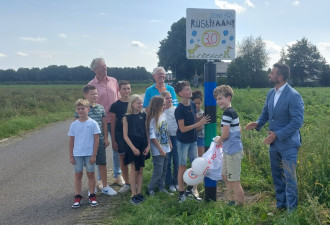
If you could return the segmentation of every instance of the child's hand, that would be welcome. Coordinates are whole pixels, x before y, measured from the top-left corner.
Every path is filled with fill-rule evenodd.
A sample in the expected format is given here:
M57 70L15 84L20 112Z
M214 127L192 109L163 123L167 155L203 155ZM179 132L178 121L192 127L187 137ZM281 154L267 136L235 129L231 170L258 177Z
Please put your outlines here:
M150 149L148 145L148 148L147 146L143 152L143 156L144 154L146 156L149 152Z
M74 157L70 157L70 163L73 165L75 165L75 162Z
M200 125L202 125L210 123L211 119L209 115L205 115L207 116L203 116L201 120L199 121Z
M166 157L166 154L164 150L163 149L158 152L160 152L160 156Z
M218 146L220 143L220 136L216 136L215 138L214 136L214 141Z
M90 163L93 164L96 162L96 155L92 155L90 159Z
M250 123L246 125L245 130L249 130L256 129L258 125L258 123L256 122L250 122Z
M114 141L116 140L112 141L112 147L113 151L118 151L118 146L116 141Z
M141 155L140 154L140 151L138 149L134 148L135 149L131 149L133 150L133 154L137 156Z
M106 139L104 140L105 146L106 147L110 146L109 145L109 143L108 139Z

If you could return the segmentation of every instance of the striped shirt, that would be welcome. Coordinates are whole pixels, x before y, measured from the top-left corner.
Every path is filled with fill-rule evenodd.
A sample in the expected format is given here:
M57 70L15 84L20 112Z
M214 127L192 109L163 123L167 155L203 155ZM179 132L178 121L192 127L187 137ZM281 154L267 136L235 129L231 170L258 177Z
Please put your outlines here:
M224 125L225 126L230 126L229 135L229 136L223 143L223 151L227 154L231 155L243 150L243 147L241 139L241 134L239 122L239 118L235 110L231 107L230 107L225 110L221 119L221 131Z

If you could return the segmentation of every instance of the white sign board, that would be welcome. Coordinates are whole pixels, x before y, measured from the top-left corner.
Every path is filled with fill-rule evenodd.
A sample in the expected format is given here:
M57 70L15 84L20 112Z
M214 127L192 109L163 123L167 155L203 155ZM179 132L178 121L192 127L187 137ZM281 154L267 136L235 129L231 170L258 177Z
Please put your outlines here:
M235 33L236 22L235 17L235 10L209 9L202 9L188 8L186 11L186 57L189 59L224 59L231 60L235 58L235 44L236 40Z

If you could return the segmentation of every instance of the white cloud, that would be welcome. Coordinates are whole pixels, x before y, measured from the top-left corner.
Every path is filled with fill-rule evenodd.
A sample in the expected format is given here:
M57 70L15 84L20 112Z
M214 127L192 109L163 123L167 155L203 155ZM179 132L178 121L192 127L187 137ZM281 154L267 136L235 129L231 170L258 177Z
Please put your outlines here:
M109 15L107 14L109 13L101 12L99 13L98 14L98 15L103 16Z
M89 34L83 34L82 37L87 38L91 37L90 36Z
M318 48L323 51L329 51L330 49L330 42L319 42L318 44Z
M285 48L286 50L289 46L290 47L298 42L296 41L291 41L287 43L286 43Z
M43 54L45 55L40 55L40 57L45 58L53 58L53 56L49 54Z
M67 38L67 35L63 33L59 33L59 37L62 38Z
M250 0L246 0L245 3L245 5L246 3L248 7L256 8L255 7L255 6Z
M131 41L131 46L136 47L140 47L138 48L142 47L146 47L145 44L142 43L138 41Z
M241 13L245 11L247 11L245 10L247 9L242 6L236 3L229 3L226 1L215 0L215 4L221 9L232 9L236 11L237 13Z
M7 55L3 53L0 53L0 58L4 58L8 56Z
M47 39L43 37L20 37L20 39L26 41L41 42L48 40Z
M292 4L294 6L299 6L300 2L301 1L293 1Z
M265 5L268 6L269 4L268 0L267 2L266 0Z
M20 51L19 50L16 54L16 55L23 56L28 56L28 54Z
M266 44L266 50L267 50L272 53L280 53L280 52L282 48L282 46L275 44L275 42L268 40L264 40L264 41Z

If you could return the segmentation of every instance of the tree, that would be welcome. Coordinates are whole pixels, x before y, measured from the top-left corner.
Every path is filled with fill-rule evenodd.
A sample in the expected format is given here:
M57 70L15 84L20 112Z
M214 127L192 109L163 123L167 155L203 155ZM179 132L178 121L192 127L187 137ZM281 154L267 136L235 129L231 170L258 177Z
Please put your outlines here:
M324 64L320 75L320 84L324 86L330 86L330 66L328 64Z
M290 66L291 76L292 81L294 85L300 85L304 86L305 80L307 78L319 78L322 68L326 63L325 59L321 56L316 46L309 42L307 38L304 37L299 41L291 46L289 46L287 51L286 60L285 59L286 64Z
M228 73L228 81L230 85L237 87L244 88L248 86L253 87L263 87L267 86L267 73L261 70L267 65L268 59L268 54L266 50L266 44L260 37L254 38L251 36L243 39L242 43L238 45L238 57L229 65L227 73Z
M194 75L197 70L198 75L199 74L203 73L206 60L192 60L186 58L186 18L181 18L180 20L172 24L171 29L168 33L168 36L160 42L160 46L159 50L157 54L159 58L158 66L163 66L167 70L171 70L176 77L176 79L190 79Z

